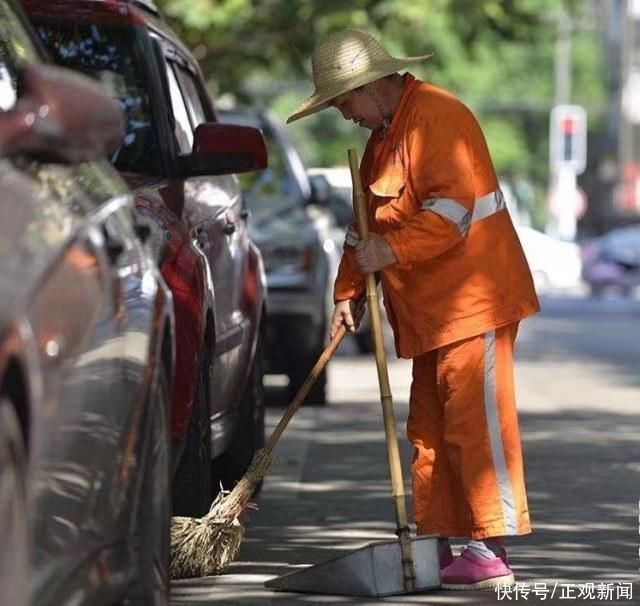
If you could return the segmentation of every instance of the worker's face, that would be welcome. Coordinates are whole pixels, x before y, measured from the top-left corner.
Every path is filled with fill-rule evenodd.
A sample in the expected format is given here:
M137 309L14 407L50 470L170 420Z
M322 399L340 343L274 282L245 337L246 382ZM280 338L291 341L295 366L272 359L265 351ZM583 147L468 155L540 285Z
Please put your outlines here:
M383 121L383 117L379 108L369 94L368 95L363 86L359 88L345 93L337 97L330 102L330 105L339 110L345 120L350 120L362 127L372 130L376 130L382 126Z

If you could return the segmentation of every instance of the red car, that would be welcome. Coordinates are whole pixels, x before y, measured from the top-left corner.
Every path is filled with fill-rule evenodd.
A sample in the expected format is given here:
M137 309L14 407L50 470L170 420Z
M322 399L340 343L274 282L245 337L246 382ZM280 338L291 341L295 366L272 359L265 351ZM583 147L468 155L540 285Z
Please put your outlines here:
M138 217L145 217L151 233L148 240L175 301L176 335L176 379L172 399L172 428L176 474L174 480L174 514L199 516L207 510L219 479L228 487L244 473L254 453L264 443L264 399L262 394L261 329L265 306L265 279L261 255L249 238L246 223L248 215L234 174L266 167L265 144L258 130L219 124L197 62L162 19L152 2L127 2L120 0L25 0L21 3L55 62L80 71L100 81L122 105L128 119L124 141L111 160L135 192Z

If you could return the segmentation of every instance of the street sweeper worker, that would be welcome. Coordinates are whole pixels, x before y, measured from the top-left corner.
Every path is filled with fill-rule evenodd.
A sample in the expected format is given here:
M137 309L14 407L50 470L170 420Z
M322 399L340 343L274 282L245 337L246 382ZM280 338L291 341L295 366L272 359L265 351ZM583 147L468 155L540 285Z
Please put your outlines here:
M365 291L364 273L379 272L386 311L399 357L414 359L407 434L415 449L411 469L415 518L418 534L438 534L443 588L472 589L514 582L502 538L531 533L514 391L513 352L519 321L539 311L531 274L505 204L481 128L470 110L452 94L401 71L430 57L393 58L375 38L360 30L348 29L329 36L314 49L311 61L315 91L289 118L288 123L333 106L343 118L371 131L360 167L367 208L370 236L361 241L354 226L349 228L335 285L332 335L342 323L354 331L359 321L358 302ZM448 539L462 536L469 541L459 557L454 558Z

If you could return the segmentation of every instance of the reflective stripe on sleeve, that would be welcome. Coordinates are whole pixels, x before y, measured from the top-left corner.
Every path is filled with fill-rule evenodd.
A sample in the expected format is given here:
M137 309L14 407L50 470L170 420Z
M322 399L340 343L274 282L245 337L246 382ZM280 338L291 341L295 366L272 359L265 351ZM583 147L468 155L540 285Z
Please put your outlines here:
M426 200L422 204L422 209L431 211L446 219L453 222L463 235L468 229L470 221L470 214L464 205L452 199L446 198L434 198Z
M471 224L483 219L501 210L506 206L503 194L499 189L475 200L473 212L471 214L463 204L453 199L447 198L431 198L424 201L420 207L424 210L429 210L448 220L452 221L461 233L465 236Z
M477 199L474 204L474 208L472 218L472 224L487 217L501 210L506 207L505 200L501 190L497 190Z

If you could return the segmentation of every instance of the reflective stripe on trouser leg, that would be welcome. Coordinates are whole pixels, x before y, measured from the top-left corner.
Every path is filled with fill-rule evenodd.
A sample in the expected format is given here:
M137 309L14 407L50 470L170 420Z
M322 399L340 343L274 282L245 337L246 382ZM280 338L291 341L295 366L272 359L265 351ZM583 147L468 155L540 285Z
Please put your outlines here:
M444 536L462 536L476 539L513 534L528 534L530 527L524 483L521 449L513 382L512 353L517 323L496 330L489 356L491 360L485 365L486 349L485 335L481 335L457 342L415 358L408 427L409 438L416 448L412 469L416 523L419 534L435 533ZM501 462L494 462L494 450L502 452ZM510 505L505 509L503 494ZM485 369L491 380L485 381ZM497 440L502 445L496 449Z
M507 534L517 534L516 506L505 459L497 401L496 378L496 347L495 330L484 335L485 349L484 382L484 401L487 425L489 435L494 468L500 493L500 498L502 505L505 529Z

